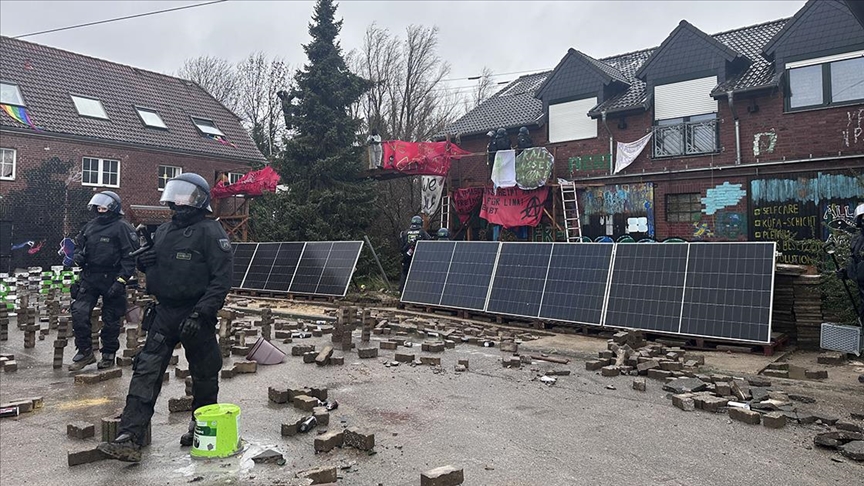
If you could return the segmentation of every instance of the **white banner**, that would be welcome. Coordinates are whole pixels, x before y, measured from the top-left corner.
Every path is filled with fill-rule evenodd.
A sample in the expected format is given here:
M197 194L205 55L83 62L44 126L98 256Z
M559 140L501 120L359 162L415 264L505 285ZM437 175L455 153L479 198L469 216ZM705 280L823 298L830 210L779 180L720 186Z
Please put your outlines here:
M493 183L493 190L496 191L498 187L507 188L516 186L516 157L515 150L500 150L495 153L494 163L491 175L491 179Z
M630 165L638 156L642 152L652 136L653 132L649 132L647 135L633 142L627 143L617 142L617 152L615 160L615 168L614 172L616 174Z
M434 215L437 211L440 204L443 191L443 186L445 177L441 176L422 176L422 188L421 192L423 204L422 208L422 212L430 216Z

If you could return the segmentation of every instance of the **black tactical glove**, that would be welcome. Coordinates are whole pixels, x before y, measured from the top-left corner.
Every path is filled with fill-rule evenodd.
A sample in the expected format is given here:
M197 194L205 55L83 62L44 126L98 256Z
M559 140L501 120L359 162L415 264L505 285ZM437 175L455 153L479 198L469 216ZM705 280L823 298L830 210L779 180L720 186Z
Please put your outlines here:
M201 327L201 318L197 312L194 312L182 322L180 326L180 336L181 340L186 340L191 338L195 336Z
M80 289L80 284L76 282L77 283L73 283L70 287L70 295L72 299L77 299Z
M122 278L118 278L112 285L106 293L106 297L110 298L114 298L125 293L125 282Z
M151 250L146 251L137 257L137 262L138 267L144 270L155 265L157 261L157 256L155 250Z
M81 253L76 253L73 257L73 264L78 267L83 268L85 265L86 261L86 257Z

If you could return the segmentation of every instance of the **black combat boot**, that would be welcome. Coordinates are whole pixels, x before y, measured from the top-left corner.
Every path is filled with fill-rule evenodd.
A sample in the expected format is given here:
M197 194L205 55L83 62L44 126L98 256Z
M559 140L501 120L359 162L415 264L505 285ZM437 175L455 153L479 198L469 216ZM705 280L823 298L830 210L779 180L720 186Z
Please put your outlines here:
M182 435L180 439L180 443L182 447L188 447L192 446L194 438L194 434L196 425L196 421L193 417L190 421L189 426L187 432Z
M126 462L140 462L142 457L141 452L141 446L134 441L132 435L124 433L115 438L113 442L104 442L98 445L97 449L108 456L115 459Z
M97 365L97 369L106 369L110 368L114 366L116 361L114 353L103 353L100 360Z
M77 354L73 358L73 362L68 368L69 371L74 372L79 371L88 365L95 363L96 359L92 351L93 350L79 350Z

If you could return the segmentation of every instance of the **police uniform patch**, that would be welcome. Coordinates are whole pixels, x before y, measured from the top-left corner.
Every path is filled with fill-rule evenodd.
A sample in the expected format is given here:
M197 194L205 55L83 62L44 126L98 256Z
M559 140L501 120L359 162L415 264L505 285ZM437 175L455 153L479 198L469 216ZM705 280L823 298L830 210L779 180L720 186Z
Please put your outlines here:
M108 243L112 240L108 237L101 237L99 241L103 243Z
M229 240L227 239L218 239L220 248L221 249L226 252L232 251L231 250L231 245Z
M176 254L176 259L181 260L191 260L193 254L184 252L179 252L177 253Z

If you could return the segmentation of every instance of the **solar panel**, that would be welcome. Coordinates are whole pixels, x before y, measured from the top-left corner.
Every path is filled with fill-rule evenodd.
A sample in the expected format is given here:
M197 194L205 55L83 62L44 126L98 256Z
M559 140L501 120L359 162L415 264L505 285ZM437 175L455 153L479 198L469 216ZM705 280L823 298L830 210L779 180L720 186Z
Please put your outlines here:
M237 287L241 287L251 261L257 247L257 243L237 243L235 249L233 259L232 286Z
M739 340L770 342L771 328L771 308L773 291L775 242L754 242L750 243L691 243L689 254L680 333L685 334Z
M401 297L402 302L420 304L439 305L450 265L456 245L456 241L438 241L420 240L417 244L409 272L404 285Z
M256 251L250 263L248 271L244 280L240 287L246 289L263 289L265 286L279 249L280 243L259 243Z
M314 294L323 273L333 242L307 242L289 289L290 293L301 293Z
M457 241L455 247L443 292L440 305L448 307L484 311L490 283L499 247L499 242L473 242Z
M330 251L321 277L315 291L316 294L323 295L343 296L347 293L347 289L354 271L362 246L362 242L356 241L349 241L345 242L334 242Z
M487 312L529 317L537 317L541 306L549 263L553 247L553 243L501 243L500 250L487 306Z
M613 245L603 244L585 244L555 243L552 250L545 290L539 316L543 318L569 322L600 325L612 258Z
M263 290L287 292L289 288L302 253L305 243L301 242L282 242L280 245L268 278Z
M605 315L604 325L675 333L679 332L687 256L689 244L617 244L614 257L614 262Z

